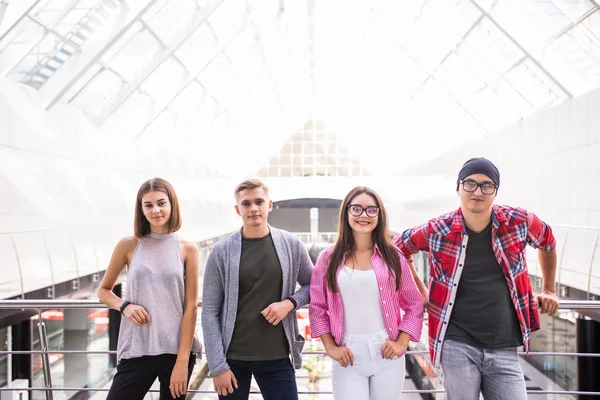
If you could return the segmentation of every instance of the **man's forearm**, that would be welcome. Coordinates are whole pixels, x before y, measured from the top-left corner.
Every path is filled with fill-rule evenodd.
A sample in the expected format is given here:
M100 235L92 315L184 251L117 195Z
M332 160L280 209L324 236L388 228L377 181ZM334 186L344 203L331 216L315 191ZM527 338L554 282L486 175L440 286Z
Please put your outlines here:
M553 250L545 252L538 249L538 258L542 274L543 284L543 291L546 292L556 293L556 277L557 257L557 253L555 248Z
M411 273L419 291L422 295L425 295L428 291L428 290L424 283L419 276L416 270L416 266L415 266L413 261L408 261L408 264L411 271Z
M293 295L294 299L297 303L296 308L300 308L308 304L309 304L310 298L310 287L308 284L300 287Z

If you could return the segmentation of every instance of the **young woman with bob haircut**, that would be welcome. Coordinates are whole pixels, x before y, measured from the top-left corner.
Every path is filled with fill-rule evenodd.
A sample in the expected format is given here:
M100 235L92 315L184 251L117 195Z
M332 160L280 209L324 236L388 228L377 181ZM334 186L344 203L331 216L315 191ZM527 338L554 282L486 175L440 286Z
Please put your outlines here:
M114 250L108 267L98 290L98 297L105 305L122 313L117 352L117 369L107 399L143 399L157 377L160 382L160 399L184 399L188 384L196 359L196 354L201 354L201 344L195 336L197 309L199 259L199 249L194 243L180 239L175 233L181 226L179 203L175 191L170 183L160 178L153 178L143 183L138 191L135 208L134 235L121 239ZM124 298L117 297L112 290L119 276L127 266L127 290Z

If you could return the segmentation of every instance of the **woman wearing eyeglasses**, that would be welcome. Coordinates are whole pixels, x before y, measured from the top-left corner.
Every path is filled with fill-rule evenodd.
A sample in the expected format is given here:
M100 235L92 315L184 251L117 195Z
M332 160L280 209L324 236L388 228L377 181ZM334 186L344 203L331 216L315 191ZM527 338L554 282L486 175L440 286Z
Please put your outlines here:
M323 251L320 255L313 271L310 288L311 301L309 310L312 336L321 338L327 354L332 360L333 395L335 399L371 400L400 400L405 374L405 354L409 341L419 341L423 319L423 298L417 288L405 259L391 241L391 235L388 229L388 217L380 197L370 188L359 186L349 192L342 203L339 211L338 236L334 246Z

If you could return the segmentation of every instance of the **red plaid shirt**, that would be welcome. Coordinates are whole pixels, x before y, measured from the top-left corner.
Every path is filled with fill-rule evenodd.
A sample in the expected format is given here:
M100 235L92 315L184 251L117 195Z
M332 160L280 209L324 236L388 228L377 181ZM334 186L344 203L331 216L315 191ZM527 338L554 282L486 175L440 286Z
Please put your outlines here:
M450 318L460 279L462 268L456 268L460 264L464 264L468 239L464 229L462 211L459 209L431 220L424 225L407 230L394 238L394 242L406 256L421 251L429 252L428 256L430 277L429 284L429 320L428 324L430 357L434 366L439 367L443 341ZM534 214L520 208L494 205L492 211L492 245L496 258L504 273L520 324L525 349L528 351L531 332L540 329L540 321L531 287L526 264L526 244L546 252L553 250L556 244L551 228Z

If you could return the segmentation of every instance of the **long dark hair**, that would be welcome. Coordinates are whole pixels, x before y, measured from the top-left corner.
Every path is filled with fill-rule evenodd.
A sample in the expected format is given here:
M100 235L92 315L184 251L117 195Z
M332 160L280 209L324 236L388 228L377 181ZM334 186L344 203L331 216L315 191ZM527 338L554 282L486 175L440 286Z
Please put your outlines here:
M338 233L336 242L332 251L329 257L329 262L326 274L327 285L332 292L338 292L339 289L337 284L336 273L344 257L351 256L356 247L351 227L350 228L348 213L348 206L355 197L361 194L365 193L373 198L380 210L378 223L372 232L372 238L373 242L378 248L383 258L391 273L395 276L396 290L400 291L401 275L401 262L397 249L393 244L391 235L388 228L388 216L382 201L377 193L368 187L362 186L358 186L351 190L346 196L340 207L338 221Z

